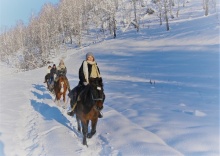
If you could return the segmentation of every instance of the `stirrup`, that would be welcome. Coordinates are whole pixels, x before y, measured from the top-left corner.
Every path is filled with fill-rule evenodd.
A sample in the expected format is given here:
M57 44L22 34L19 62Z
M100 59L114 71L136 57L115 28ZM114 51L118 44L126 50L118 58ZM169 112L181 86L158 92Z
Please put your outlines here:
M68 115L70 116L74 116L74 111L72 110L71 112L67 112Z

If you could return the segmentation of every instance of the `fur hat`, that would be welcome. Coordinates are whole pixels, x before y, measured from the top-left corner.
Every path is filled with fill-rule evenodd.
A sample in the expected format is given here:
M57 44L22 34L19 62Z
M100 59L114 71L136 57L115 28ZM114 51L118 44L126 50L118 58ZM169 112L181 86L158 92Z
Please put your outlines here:
M92 56L94 59L95 61L95 58L92 52L88 52L86 55L86 59L90 56Z

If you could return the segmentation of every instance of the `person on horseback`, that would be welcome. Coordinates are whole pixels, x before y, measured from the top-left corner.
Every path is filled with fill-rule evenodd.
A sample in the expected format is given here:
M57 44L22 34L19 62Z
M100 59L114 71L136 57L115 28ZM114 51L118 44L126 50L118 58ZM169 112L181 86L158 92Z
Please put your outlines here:
M57 82L60 76L64 76L66 81L67 86L69 93L71 91L70 88L69 82L66 76L67 70L66 66L65 65L63 60L61 60L57 68L57 73L56 71L57 77L55 79L55 84Z
M50 73L50 85L54 80L55 74L57 73L57 69L55 64L53 64L53 68L51 68Z
M78 94L84 89L84 87L88 85L89 83L89 79L90 77L93 78L101 77L99 68L98 67L94 57L93 53L89 52L86 55L86 60L83 61L81 66L79 70L79 80L80 80L77 86L73 89L71 91L68 95L69 96L71 100L70 99L71 111L66 113L69 114L67 115L74 116L74 112L75 106L76 108ZM100 118L104 117L103 116L100 112L99 117Z
M46 74L44 83L46 83L49 79L50 81L50 74L51 66L49 65L47 69L47 74Z

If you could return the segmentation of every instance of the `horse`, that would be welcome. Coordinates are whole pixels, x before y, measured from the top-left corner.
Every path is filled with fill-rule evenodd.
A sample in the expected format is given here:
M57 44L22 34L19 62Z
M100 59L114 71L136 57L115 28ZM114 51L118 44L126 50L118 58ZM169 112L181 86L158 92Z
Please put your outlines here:
M45 81L47 85L48 90L49 89L50 81L50 74L47 74L45 77Z
M54 81L56 77L56 75L55 73L53 78L50 77L50 74L48 74L46 78L45 76L48 90L52 93L54 93Z
M77 103L75 110L76 117L77 123L78 131L81 132L81 126L82 124L83 140L83 145L85 145L88 147L86 138L92 138L92 137L96 132L96 127L98 120L98 116L100 112L103 108L103 104L105 99L105 96L103 88L102 78L90 78L89 83L79 94L78 96ZM91 121L91 124L92 128L90 133L88 133L88 129L89 121ZM81 120L81 124L80 126L80 122Z
M51 81L50 79L46 79L48 80L46 81L48 90L53 93L54 91L54 81L53 80Z
M55 100L53 101L58 101L58 105L60 105L60 100L63 95L63 100L65 104L66 97L67 85L65 76L60 76L57 81L57 82L54 83L54 84Z

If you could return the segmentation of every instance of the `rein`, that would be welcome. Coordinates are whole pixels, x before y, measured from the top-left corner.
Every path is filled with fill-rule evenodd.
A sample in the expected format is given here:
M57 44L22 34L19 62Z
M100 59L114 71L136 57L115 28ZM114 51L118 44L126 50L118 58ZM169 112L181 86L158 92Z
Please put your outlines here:
M95 101L103 101L103 98L94 98L93 94L91 92L92 100ZM101 108L99 108L96 104L93 108L94 108L94 110L99 112L103 109ZM102 88L98 86L97 89L98 90L102 90Z
M103 101L103 98L94 98L92 93L91 92L92 98L92 100L95 101ZM97 89L98 90L102 90L102 88L98 86Z
M95 101L103 101L103 98L94 98L92 93L91 92L92 98L92 100Z

